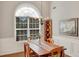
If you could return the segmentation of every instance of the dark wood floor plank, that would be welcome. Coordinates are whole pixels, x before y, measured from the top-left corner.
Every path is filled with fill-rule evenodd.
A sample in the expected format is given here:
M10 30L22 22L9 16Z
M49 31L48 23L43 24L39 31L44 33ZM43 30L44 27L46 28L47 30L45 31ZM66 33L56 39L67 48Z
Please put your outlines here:
M0 57L24 57L24 52L19 52L17 53L9 54L1 56ZM71 57L67 55L66 55L63 57Z

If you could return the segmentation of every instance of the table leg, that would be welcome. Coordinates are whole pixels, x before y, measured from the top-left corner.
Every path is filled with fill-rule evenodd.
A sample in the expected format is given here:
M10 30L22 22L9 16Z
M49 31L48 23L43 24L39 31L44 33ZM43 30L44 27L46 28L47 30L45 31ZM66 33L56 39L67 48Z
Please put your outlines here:
M29 57L29 45L26 43L24 43L24 55L25 57Z
M63 58L64 56L64 49L63 48L61 53Z
M26 58L26 46L24 42L24 55Z
M61 51L61 56L59 57L64 57L64 50L62 46Z

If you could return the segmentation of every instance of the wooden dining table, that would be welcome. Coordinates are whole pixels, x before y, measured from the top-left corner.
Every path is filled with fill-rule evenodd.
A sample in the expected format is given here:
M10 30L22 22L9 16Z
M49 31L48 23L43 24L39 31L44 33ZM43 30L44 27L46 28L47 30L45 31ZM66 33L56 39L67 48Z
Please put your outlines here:
M53 55L52 56L57 53L59 54L59 57L63 57L64 55L64 53L63 46L60 45L55 43L53 44L48 44L45 42L39 42L38 40L34 40L32 41L28 41L24 42L24 53L25 57L30 57L30 53L31 49L35 54L36 52L36 55L40 57L45 55L50 56L52 53Z

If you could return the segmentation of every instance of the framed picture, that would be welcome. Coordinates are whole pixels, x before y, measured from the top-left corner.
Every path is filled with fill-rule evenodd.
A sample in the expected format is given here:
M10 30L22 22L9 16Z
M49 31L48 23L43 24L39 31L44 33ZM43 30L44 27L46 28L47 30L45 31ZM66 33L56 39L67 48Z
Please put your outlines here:
M67 35L70 36L78 36L78 18L71 18L73 19L64 20L60 21L60 30L59 30L61 34Z

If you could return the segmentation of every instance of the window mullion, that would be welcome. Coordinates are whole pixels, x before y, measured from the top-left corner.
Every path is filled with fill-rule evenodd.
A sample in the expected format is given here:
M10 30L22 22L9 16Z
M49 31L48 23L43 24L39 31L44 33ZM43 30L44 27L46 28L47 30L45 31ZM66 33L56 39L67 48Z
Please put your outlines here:
M27 20L28 22L27 21L28 25L28 28L27 33L28 33L27 37L30 37L30 33L29 24L29 18L30 20L29 16Z
M39 33L41 36L41 30L42 32L41 27L41 19L39 17L38 21L39 19Z

